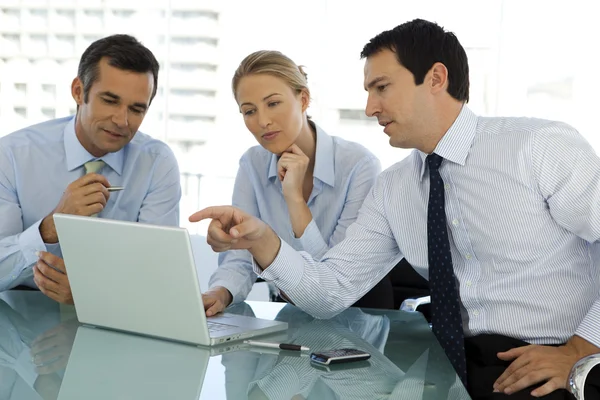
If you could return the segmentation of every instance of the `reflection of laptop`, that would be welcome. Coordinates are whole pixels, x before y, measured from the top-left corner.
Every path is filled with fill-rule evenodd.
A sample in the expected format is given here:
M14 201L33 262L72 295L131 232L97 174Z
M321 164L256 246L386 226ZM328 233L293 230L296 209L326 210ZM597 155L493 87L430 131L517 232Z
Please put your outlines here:
M58 400L152 399L198 400L210 357L210 349L194 347L181 344L89 327L79 326L59 393Z
M187 229L60 214L55 214L54 219L75 303L78 318L81 323L201 345L212 345L287 329L287 323L231 314L221 314L215 317L206 318Z

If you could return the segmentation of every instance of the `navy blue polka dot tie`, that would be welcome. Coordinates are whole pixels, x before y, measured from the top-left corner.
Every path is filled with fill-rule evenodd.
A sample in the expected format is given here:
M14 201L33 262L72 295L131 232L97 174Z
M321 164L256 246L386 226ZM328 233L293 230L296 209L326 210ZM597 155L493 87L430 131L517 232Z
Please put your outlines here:
M426 158L429 170L430 184L427 223L429 275L431 302L432 330L437 338L460 378L465 386L467 374L462 319L447 230L445 210L445 194L444 183L438 170L444 158L433 153Z

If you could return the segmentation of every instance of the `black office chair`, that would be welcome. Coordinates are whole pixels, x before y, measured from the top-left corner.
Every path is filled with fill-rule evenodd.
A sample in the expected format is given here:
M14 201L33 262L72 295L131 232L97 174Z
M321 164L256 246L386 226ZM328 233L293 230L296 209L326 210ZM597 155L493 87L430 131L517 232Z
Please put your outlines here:
M18 286L11 289L12 290L32 291L39 291L39 289L35 288L27 287L29 286L20 285Z
M394 294L393 287L390 275L392 273L388 273L383 279L352 306L353 307L371 308L380 309L396 309L394 302Z
M403 259L391 270L390 275L394 296L394 308L399 310L402 303L408 299L415 299L425 297L430 295L428 281L415 271L411 265L406 259ZM430 304L424 304L418 307L418 311L423 313L427 321L431 322L431 315Z

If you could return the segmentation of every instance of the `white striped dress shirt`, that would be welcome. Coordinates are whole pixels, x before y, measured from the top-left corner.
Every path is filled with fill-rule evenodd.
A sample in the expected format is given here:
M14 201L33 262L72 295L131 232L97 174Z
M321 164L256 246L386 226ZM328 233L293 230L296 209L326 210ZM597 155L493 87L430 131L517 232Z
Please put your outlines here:
M380 162L373 154L361 145L328 134L319 127L311 123L316 131L316 143L313 188L307 204L313 218L300 238L295 237L290 219L289 213L277 172L278 157L260 146L252 147L242 156L233 191L232 204L248 213L265 221L285 240L295 249L305 251L315 258L319 258L344 238L347 229L356 219L360 208L381 170ZM233 304L245 300L257 277L253 271L251 254L245 250L234 250L219 254L219 267L211 277L209 287L222 286L228 289L233 297Z
M566 342L574 333L600 347L600 268L596 260L600 230L600 160L590 146L578 132L566 124L538 119L478 117L465 106L452 126L437 145L435 152L444 158L440 171L446 190L446 212L453 263L463 310L463 325L467 336L489 333L502 334L536 344L554 344ZM414 151L410 156L383 172L363 204L356 222L348 228L346 239L332 249L318 262L305 253L295 251L284 241L275 260L261 275L268 281L272 281L300 307L316 317L327 318L350 306L380 280L404 256L423 277L428 277L427 246L427 208L429 181L424 152Z

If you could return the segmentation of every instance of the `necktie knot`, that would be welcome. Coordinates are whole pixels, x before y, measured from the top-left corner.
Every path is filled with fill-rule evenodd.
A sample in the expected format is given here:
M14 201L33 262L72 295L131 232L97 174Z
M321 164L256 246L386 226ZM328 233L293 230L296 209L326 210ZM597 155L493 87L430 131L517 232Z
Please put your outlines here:
M97 160L95 161L91 161L87 162L84 164L85 172L86 174L93 173L98 173L102 168L105 164L105 162L101 160ZM96 217L99 215L97 214L92 214L91 217Z
M96 173L101 170L101 169L105 164L105 162L101 160L95 160L97 161L92 161L86 162L84 165L86 175L87 174L92 173Z
M430 170L438 170L443 160L443 157L435 153L431 153L431 154L427 156L426 161Z

